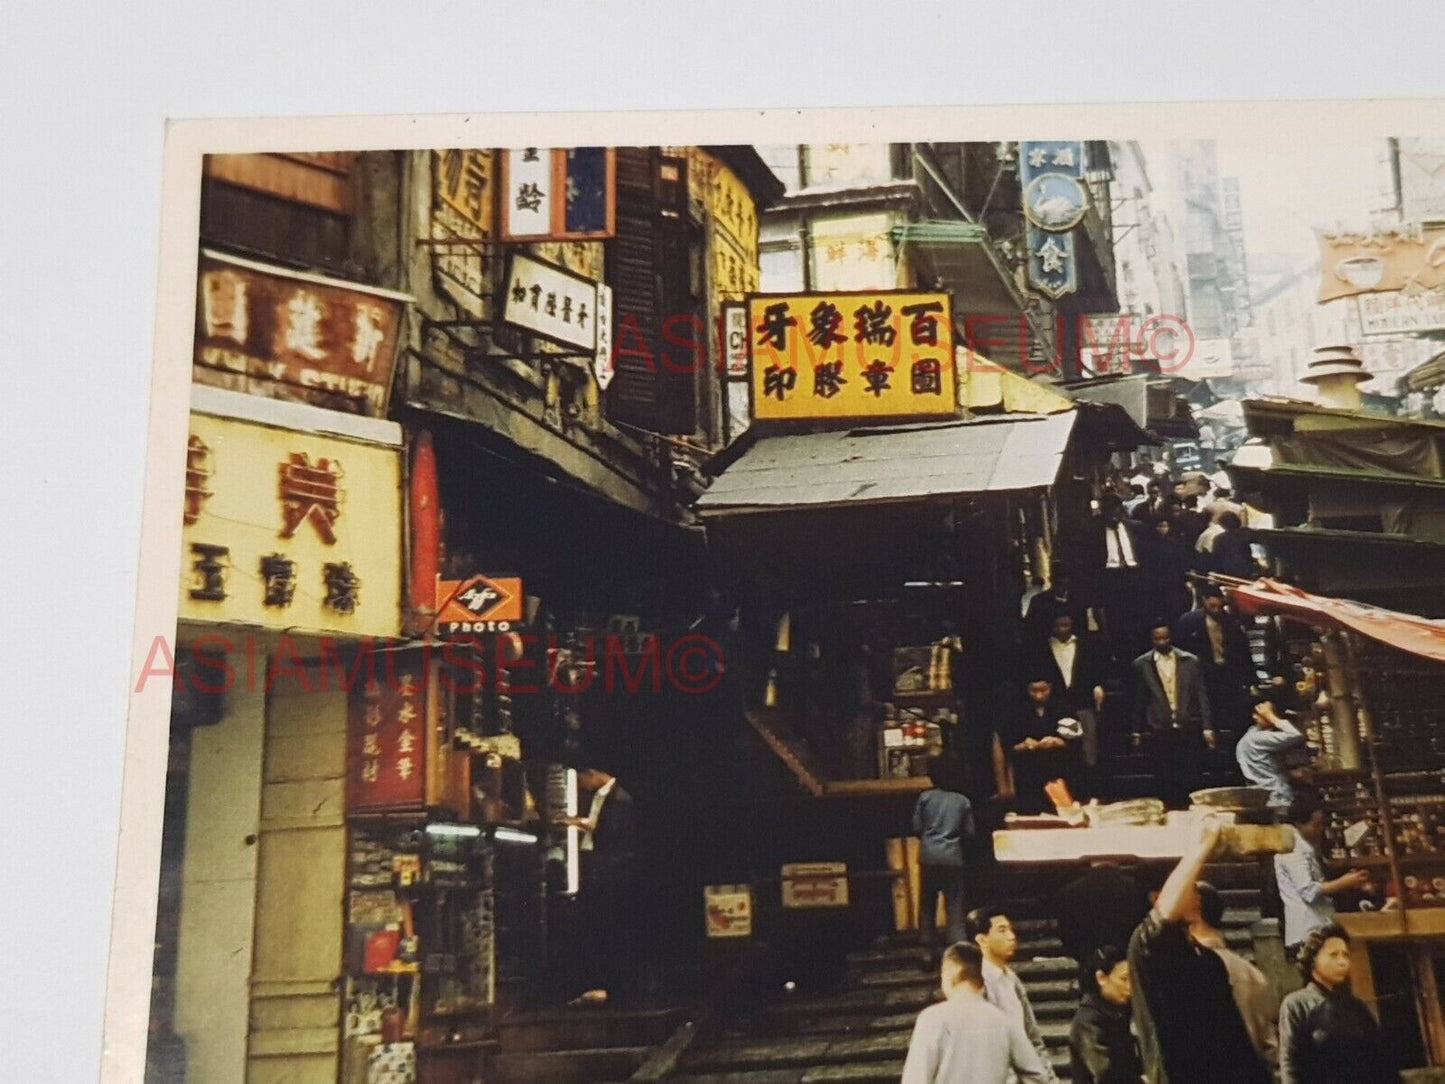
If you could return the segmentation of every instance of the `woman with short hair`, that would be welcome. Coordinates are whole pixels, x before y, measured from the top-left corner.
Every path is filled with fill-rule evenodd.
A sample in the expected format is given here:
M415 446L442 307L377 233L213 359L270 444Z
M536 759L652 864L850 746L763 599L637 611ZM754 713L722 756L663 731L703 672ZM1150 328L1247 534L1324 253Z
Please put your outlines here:
M1114 946L1107 946L1091 952L1088 962L1091 989L1085 993L1070 1028L1069 1045L1072 1071L1071 1080L1077 1084L1143 1084L1142 1067L1131 1030L1131 1004L1132 988L1126 951Z
M1308 985L1284 998L1280 1011L1281 1084L1399 1084L1400 1076L1383 1041L1380 1027L1366 1005L1350 991L1350 941L1346 929L1332 922L1312 931L1301 944L1296 960Z

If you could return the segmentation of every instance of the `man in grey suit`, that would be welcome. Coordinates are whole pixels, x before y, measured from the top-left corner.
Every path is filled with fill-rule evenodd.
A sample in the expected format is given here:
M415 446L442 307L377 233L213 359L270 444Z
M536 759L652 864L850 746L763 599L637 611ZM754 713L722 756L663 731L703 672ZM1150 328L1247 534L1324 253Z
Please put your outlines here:
M1133 740L1137 749L1147 733L1147 747L1159 795L1170 808L1188 808L1190 792L1198 788L1205 746L1213 750L1216 741L1208 696L1197 656L1173 647L1170 627L1161 624L1150 631L1153 649L1132 661L1136 680Z

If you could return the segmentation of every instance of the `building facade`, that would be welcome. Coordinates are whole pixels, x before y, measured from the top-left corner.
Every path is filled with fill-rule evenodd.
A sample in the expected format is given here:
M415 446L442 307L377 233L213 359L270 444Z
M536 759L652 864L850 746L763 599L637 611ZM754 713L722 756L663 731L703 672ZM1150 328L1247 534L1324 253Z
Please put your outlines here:
M760 212L783 188L749 147L471 149L208 157L203 174L192 412L178 637L153 662L176 683L149 1071L163 1081L366 1081L383 1069L420 1082L472 1078L499 1007L542 995L556 958L546 950L556 839L526 822L529 808L551 802L569 767L608 764L662 811L684 802L657 764L676 737L638 744L634 730L677 708L660 696L628 696L625 705L586 692L593 638L609 637L634 668L645 668L664 630L694 623L702 605L701 544L687 507L701 487L696 465L729 440L723 306L758 286ZM462 687L458 675L485 672L490 686Z

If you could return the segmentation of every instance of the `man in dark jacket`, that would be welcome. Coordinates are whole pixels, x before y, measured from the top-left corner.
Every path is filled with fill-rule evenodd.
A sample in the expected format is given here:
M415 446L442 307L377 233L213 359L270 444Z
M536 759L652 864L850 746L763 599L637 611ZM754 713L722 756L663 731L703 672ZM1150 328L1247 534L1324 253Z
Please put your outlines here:
M1151 910L1133 934L1128 951L1135 1025L1139 1036L1140 1053L1150 1084L1269 1084L1272 1074L1255 1050L1235 1002L1226 964L1214 950L1198 943L1189 933L1188 915L1195 902L1198 878L1219 840L1221 828L1215 817L1205 818L1198 843L1173 869Z
M1079 637L1073 617L1063 612L1054 619L1050 635L1036 651L1028 673L1049 679L1055 702L1064 716L1078 719L1082 730L1080 786L1082 790L1074 795L1082 800L1092 793L1092 777L1098 761L1099 741L1099 715L1105 703L1105 681L1109 662L1106 649L1096 637Z
M1124 517L1123 503L1109 494L1101 501L1101 515L1091 526L1089 572L1098 582L1097 596L1103 604L1105 624L1115 656L1121 660L1132 656L1143 643L1148 609L1148 587L1144 566L1144 553L1136 526Z
M1208 570L1242 579L1254 579L1258 573L1248 541L1243 531L1240 516L1232 511L1224 511L1218 516L1217 523L1223 530L1214 538L1207 564Z
M1159 797L1171 808L1188 808L1190 791L1197 789L1205 746L1215 748L1216 738L1209 701L1197 656L1174 648L1170 627L1161 624L1150 631L1154 649L1134 659L1135 684L1134 739L1136 746L1146 740Z
M1246 690L1253 680L1253 663L1246 633L1239 620L1225 609L1222 590L1213 583L1201 587L1201 608L1185 614L1175 623L1172 638L1177 647L1199 658L1211 710L1220 730L1239 732L1245 730Z

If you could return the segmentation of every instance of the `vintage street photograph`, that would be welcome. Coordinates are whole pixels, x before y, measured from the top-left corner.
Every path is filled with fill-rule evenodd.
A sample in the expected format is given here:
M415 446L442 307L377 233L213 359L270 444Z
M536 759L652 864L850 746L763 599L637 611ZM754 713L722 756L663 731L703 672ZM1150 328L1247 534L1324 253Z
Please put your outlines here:
M150 463L110 990L107 1057L127 1056L149 1084L1420 1084L1445 1077L1445 107L1419 102L729 113L181 123L168 132Z

